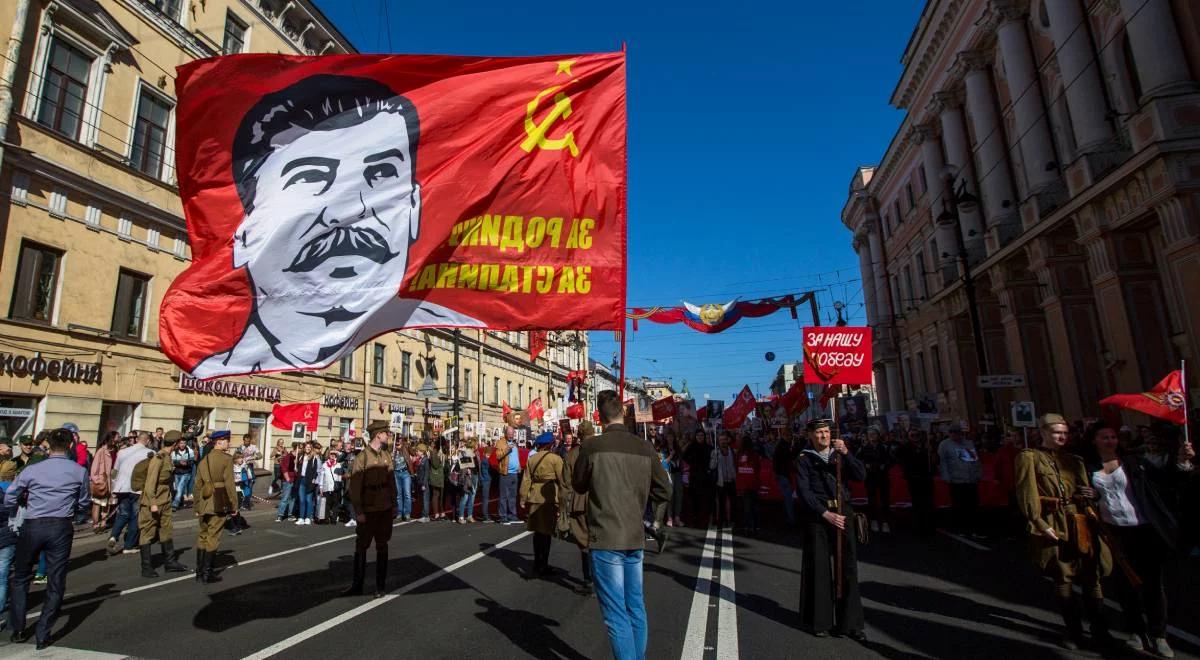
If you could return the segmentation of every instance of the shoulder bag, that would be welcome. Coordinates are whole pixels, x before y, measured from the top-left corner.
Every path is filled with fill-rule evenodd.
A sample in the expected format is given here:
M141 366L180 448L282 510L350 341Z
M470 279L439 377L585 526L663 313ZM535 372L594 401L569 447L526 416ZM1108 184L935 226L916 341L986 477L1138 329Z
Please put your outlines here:
M213 512L217 515L227 515L232 512L233 508L232 503L225 488L216 489L212 480L211 469L211 452L204 458L204 467L207 474L206 482L201 494L206 498L211 498L213 503Z

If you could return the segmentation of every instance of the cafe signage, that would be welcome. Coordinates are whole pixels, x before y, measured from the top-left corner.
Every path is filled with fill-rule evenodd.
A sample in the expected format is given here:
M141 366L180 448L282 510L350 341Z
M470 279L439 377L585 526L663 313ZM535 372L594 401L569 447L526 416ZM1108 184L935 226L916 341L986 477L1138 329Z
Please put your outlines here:
M359 407L359 399L347 396L331 394L325 394L323 401L323 406L336 409L350 409L357 410Z
M20 378L29 377L34 385L47 378L53 381L77 382L87 384L100 384L102 375L102 365L98 362L90 364L77 362L71 358L59 359L44 359L39 352L31 356L7 353L0 353L0 373Z

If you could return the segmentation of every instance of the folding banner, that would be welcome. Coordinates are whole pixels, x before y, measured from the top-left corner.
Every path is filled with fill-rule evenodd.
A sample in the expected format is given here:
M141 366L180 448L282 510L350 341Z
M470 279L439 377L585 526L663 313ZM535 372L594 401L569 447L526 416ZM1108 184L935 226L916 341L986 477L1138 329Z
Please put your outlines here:
M1176 370L1171 372L1150 391L1136 394L1120 394L1112 395L1101 400L1099 404L1116 406L1137 411L1178 424L1185 424L1187 400L1181 370Z
M319 403L312 403L301 403L284 405L274 404L272 411L272 425L277 428L290 431L295 423L304 423L310 432L318 431Z
M657 422L671 418L675 416L677 408L675 399L671 396L652 402L652 410L653 420Z
M569 328L619 330L624 324L626 279L625 54L517 58L369 55L308 57L250 54L193 61L177 69L177 170L193 261L166 292L160 314L161 349L174 362L195 377L324 368L376 335L400 328L457 327L518 331Z

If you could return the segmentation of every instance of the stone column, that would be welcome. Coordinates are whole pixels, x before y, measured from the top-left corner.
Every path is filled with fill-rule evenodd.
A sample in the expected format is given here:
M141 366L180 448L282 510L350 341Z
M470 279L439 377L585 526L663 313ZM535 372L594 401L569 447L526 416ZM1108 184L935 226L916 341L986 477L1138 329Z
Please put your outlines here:
M995 234L998 226L1006 227L1009 223L1017 225L1015 195L1008 165L1003 133L1001 129L993 85L990 74L990 61L986 55L971 50L959 54L955 65L965 71L966 105L977 141L977 175L982 194L983 207L988 231ZM994 241L988 245L990 252L999 249L1006 241Z
M1125 20L1125 27L1136 64L1137 74L1141 84L1144 99L1181 92L1194 91L1196 87L1190 76L1184 50L1179 35L1170 0L1120 0L1121 12Z
M1105 114L1109 106L1087 29L1082 28L1086 19L1079 0L1043 0L1050 23L1050 30L1057 52L1056 57L1064 83L1070 118L1078 152L1082 154L1098 151L1113 140L1113 129Z
M1011 136L1018 142L1029 194L1038 194L1053 190L1059 183L1059 168L1046 116L1046 108L1027 30L1027 2L1020 0L993 0L992 8L998 20L998 39L1014 113L1016 135Z
M888 412L893 411L902 411L907 410L906 402L901 387L898 358L892 358L884 363L887 385Z
M1183 333L1179 339L1181 352L1190 364L1200 365L1200 305L1194 304L1195 289L1194 284L1200 281L1200 211L1196 197L1174 196L1155 206L1155 210L1162 227L1166 275L1162 278L1164 289L1179 312Z
M1101 368L1110 373L1116 391L1127 392L1141 391L1142 386L1139 367L1136 362L1139 349L1136 345L1129 321L1129 312L1116 268L1111 238L1096 231L1081 233L1079 240L1086 250L1101 331L1105 344L1101 351Z
M878 325L881 321L878 309L874 275L875 266L872 261L868 236L873 230L869 227L862 227L855 235L853 246L859 258L865 310L869 325Z
M932 126L926 125L919 125L914 128L912 139L921 146L923 168L926 180L929 184L929 196L931 212L935 220L942 213L945 201L949 199L942 174L945 164L941 142ZM958 254L956 228L953 224L935 223L938 254L933 255L933 265L940 270L955 266ZM955 272L951 271L943 276L953 277Z
M883 267L884 262L882 241L878 231L870 231L867 236L869 249L871 268L870 272L873 274L874 286L876 293L876 308L877 312L876 323L890 326L894 312L891 307L888 295L888 285ZM866 222L870 225L875 225L878 221L876 216L869 212L866 216ZM864 272L864 284L869 276Z
M930 109L938 114L941 127L942 140L945 146L945 162L957 173L955 184L965 181L967 190L973 194L979 196L980 190L976 179L962 112L962 94L958 92L939 92L934 95L934 101ZM984 227L981 206L968 213L960 213L960 230L973 264L984 256L983 242Z

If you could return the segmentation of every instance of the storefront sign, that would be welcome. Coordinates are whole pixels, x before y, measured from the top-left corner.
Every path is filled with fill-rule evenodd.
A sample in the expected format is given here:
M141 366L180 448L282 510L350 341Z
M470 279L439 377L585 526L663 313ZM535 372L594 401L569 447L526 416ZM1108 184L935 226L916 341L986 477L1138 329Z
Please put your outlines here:
M402 413L410 417L415 416L415 409L411 406L402 406L401 404L393 403L388 403L388 413Z
M0 417L9 418L15 417L18 418L24 418L29 417L33 414L33 410L28 408L0 407Z
M35 385L45 378L56 381L80 382L86 384L100 384L102 375L102 365L98 362L90 364L78 363L71 359L45 359L38 353L34 353L32 357L7 353L0 353L0 373L21 378L29 376Z
M274 387L221 380L201 380L181 372L178 389L183 392L205 393L242 399L250 399L271 402L279 402L281 398L279 387Z
M350 409L357 410L359 407L359 399L347 396L330 394L325 394L323 402L323 406L336 409Z

